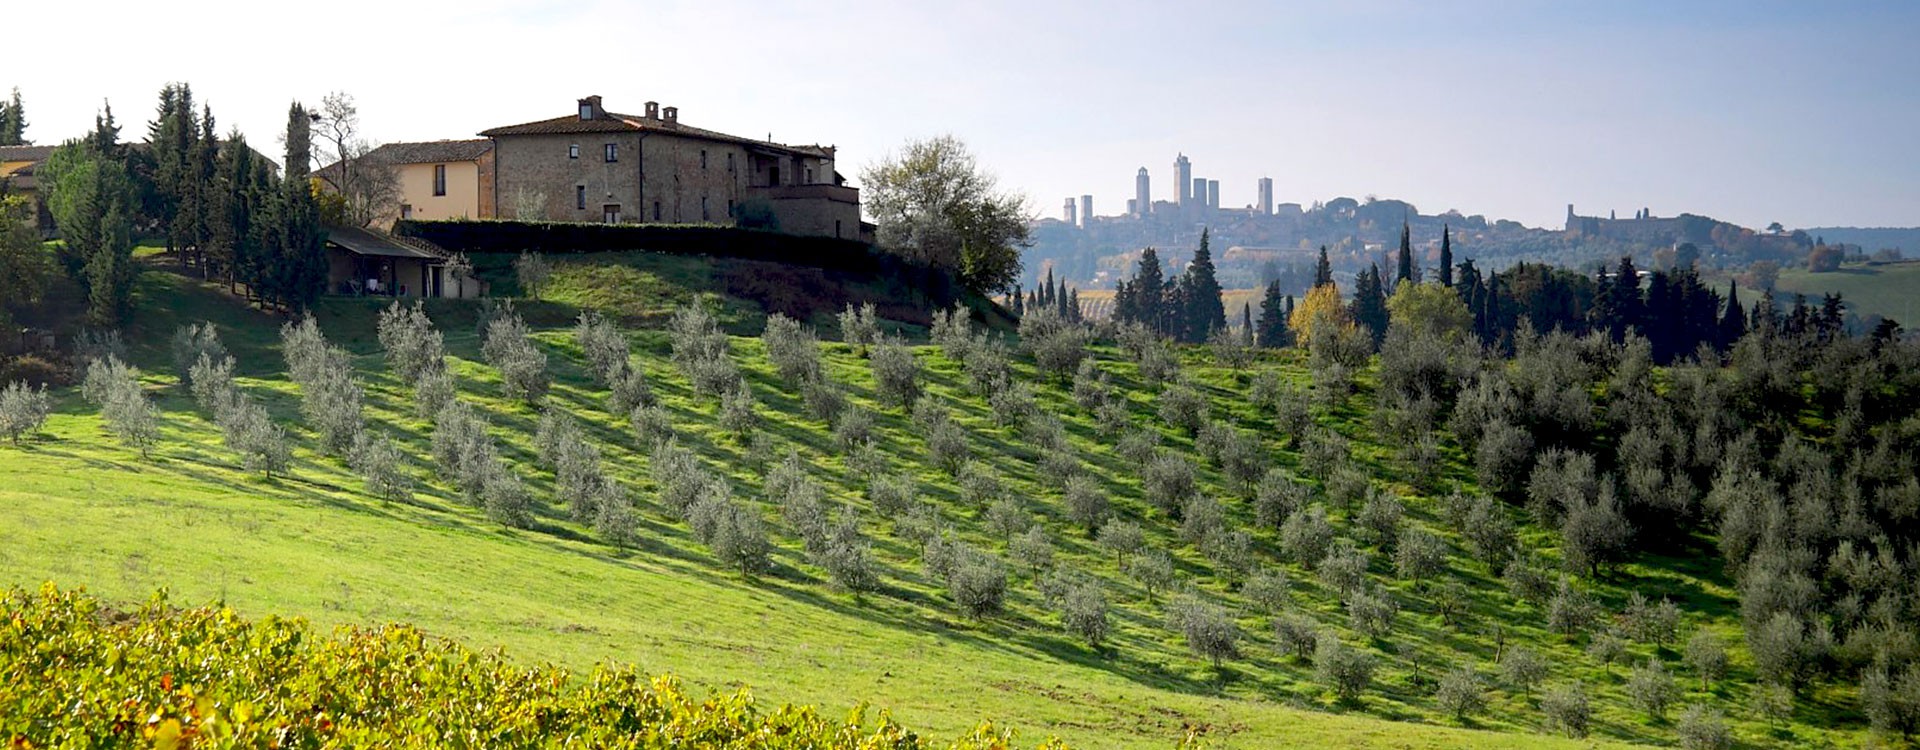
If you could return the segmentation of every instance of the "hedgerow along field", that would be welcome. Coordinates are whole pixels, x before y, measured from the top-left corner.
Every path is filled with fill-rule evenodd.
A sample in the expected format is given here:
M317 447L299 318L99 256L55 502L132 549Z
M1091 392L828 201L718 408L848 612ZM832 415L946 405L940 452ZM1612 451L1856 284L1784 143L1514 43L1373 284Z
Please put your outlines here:
M873 451L845 455L753 337L727 339L756 405L758 442L735 438L719 422L722 400L694 393L661 330L628 330L635 358L677 439L771 530L770 567L751 576L729 569L659 499L648 450L590 376L567 322L580 310L564 302L522 304L554 381L542 405L576 417L639 513L635 542L610 546L553 500L553 475L535 457L539 407L503 397L500 373L482 362L472 302L427 308L445 338L460 397L490 417L492 439L537 500L529 528L506 528L465 503L433 467L430 422L414 412L410 391L389 372L374 336L375 303L333 299L319 311L328 339L350 350L370 426L400 444L420 489L407 501L380 501L340 459L319 451L280 361L276 319L244 310L208 286L151 271L142 281L131 355L162 415L159 442L147 458L110 438L94 408L64 389L45 431L0 452L0 573L19 585L82 586L112 602L139 602L162 587L177 602L221 601L250 616L304 616L324 625L408 622L483 649L501 645L517 658L581 668L603 660L682 676L690 685L830 707L867 699L933 736L957 736L988 717L1030 741L1054 734L1077 746L1165 746L1189 737L1220 746L1549 746L1566 742L1541 714L1542 699L1577 686L1591 702L1590 730L1598 742L1673 742L1675 722L1650 718L1628 700L1629 665L1659 655L1678 672L1673 704L1711 704L1747 744L1853 743L1864 737L1841 690L1815 690L1787 718L1750 709L1735 598L1710 551L1687 559L1641 559L1581 588L1603 612L1620 612L1630 590L1668 595L1684 612L1683 632L1713 630L1734 646L1728 676L1705 685L1679 667L1674 644L1624 644L1629 658L1600 663L1585 641L1550 631L1543 605L1514 596L1443 519L1442 492L1410 484L1394 449L1376 434L1369 372L1359 373L1357 394L1312 408L1314 428L1341 436L1372 487L1404 501L1403 531L1421 528L1445 543L1444 574L1403 581L1383 548L1360 542L1363 586L1398 609L1365 635L1326 577L1280 555L1279 531L1259 525L1244 491L1199 453L1193 437L1162 419L1160 395L1128 353L1105 344L1090 349L1125 416L1124 431L1192 464L1198 496L1217 498L1225 525L1247 531L1252 569L1239 573L1182 537L1182 527L1143 497L1140 466L1073 396L1070 379L1040 374L1026 357L1012 359L1013 381L1031 389L1034 413L1058 415L1067 453L1119 518L1139 525L1148 549L1166 552L1173 577L1147 590L1145 567L1098 544L1070 515L1024 425L997 423L992 405L940 346L911 346L920 389L951 413L979 475L998 478L1000 502L967 501L957 478L929 458L926 436L906 407L881 403L865 346L821 345L824 376L872 418ZM238 362L238 384L292 436L292 467L275 478L241 469L214 426L170 375L163 342L173 324L212 319ZM1256 440L1267 462L1300 481L1340 537L1359 537L1358 507L1337 507L1306 474L1301 447L1249 398L1257 372L1304 390L1308 375L1301 352L1260 352L1245 369L1223 366L1203 347L1171 350L1211 417ZM1041 528L1052 558L1042 565L1008 560L1004 607L978 618L960 612L945 581L928 571L910 518L876 509L853 459L909 479L953 540L1001 559L1013 552L1008 528ZM855 594L832 584L773 502L763 497L766 474L792 453L832 507L851 507L878 573L879 586ZM1312 663L1279 640L1276 616L1371 658L1375 670L1355 699L1339 700ZM1046 569L1069 569L1098 585L1111 623L1097 647L1068 632L1040 590ZM1242 635L1216 664L1168 624L1174 604L1217 608ZM1484 707L1459 719L1436 703L1437 682L1461 668L1473 670ZM1474 493L1473 472L1449 443L1437 471L1447 487ZM1539 680L1505 680L1500 656L1525 649L1542 657ZM1521 523L1520 539L1550 562L1557 535ZM1287 583L1278 595L1247 590L1254 569L1278 573ZM562 261L559 276L600 273L584 258Z

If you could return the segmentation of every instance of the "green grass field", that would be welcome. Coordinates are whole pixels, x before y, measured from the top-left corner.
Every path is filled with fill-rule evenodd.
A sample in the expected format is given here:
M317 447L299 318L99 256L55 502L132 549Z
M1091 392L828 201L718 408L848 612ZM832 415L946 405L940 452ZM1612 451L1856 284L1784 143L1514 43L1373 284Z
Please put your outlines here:
M663 332L633 331L637 361L670 412L681 439L764 514L778 543L774 573L750 579L726 570L656 504L646 458L623 420L608 416L564 324L584 305L624 311L642 321L705 293L697 267L662 272L614 257L561 269L548 302L521 305L549 356L555 384L546 404L578 416L642 511L640 541L630 550L603 545L551 500L552 475L533 466L534 408L500 398L498 374L479 360L472 303L440 302L428 308L448 342L462 398L486 407L496 439L543 503L531 531L494 525L430 473L429 424L414 414L408 391L387 372L373 336L374 301L326 300L317 311L329 338L355 352L371 425L400 441L425 485L412 503L374 500L339 459L316 453L278 352L277 320L243 308L212 286L155 270L141 278L129 341L164 418L164 438L150 459L115 443L74 388L61 391L46 433L0 454L0 584L81 586L112 601L137 601L162 588L178 603L227 602L248 615L299 615L325 625L406 621L480 649L498 645L520 658L576 667L607 660L680 675L697 687L750 687L765 700L843 707L867 700L915 728L950 737L987 718L1017 729L1026 743L1054 734L1079 747L1169 747L1190 734L1215 747L1581 747L1674 742L1673 720L1651 721L1625 699L1626 666L1601 667L1575 642L1547 631L1541 608L1518 601L1440 523L1437 499L1406 484L1393 450L1374 437L1367 390L1317 419L1347 436L1378 484L1406 497L1408 520L1449 540L1448 573L1468 586L1467 625L1443 626L1428 589L1394 579L1390 559L1374 551L1369 579L1389 590L1402 609L1390 636L1372 640L1352 632L1336 597L1300 566L1277 562L1274 531L1254 531L1259 559L1291 578L1291 606L1381 660L1373 686L1358 705L1336 705L1311 670L1276 647L1272 626L1143 500L1135 470L1097 435L1092 417L1024 362L1015 371L1034 385L1041 409L1064 419L1074 451L1112 497L1119 515L1141 522L1152 544L1174 553L1181 580L1239 614L1244 654L1217 671L1163 626L1165 596L1150 597L1065 519L1058 489L1040 481L1035 450L994 422L984 400L967 392L959 367L932 347L916 347L927 390L945 401L969 433L974 458L992 466L1054 537L1057 561L1099 577L1113 606L1113 631L1105 647L1093 650L1067 635L1016 564L1006 614L978 623L962 617L919 563L919 551L863 501L858 482L789 387L777 378L756 338L732 339L778 456L795 450L834 499L857 507L883 573L882 590L858 596L833 590L759 493L761 466L715 424L716 401L697 396L670 363ZM1724 711L1743 744L1858 746L1865 728L1833 718L1852 711L1850 691L1816 690L1780 725L1744 708L1749 669L1739 641L1738 608L1715 553L1706 547L1686 559L1643 559L1588 587L1602 605L1617 612L1630 589L1674 598L1691 626L1714 628L1735 646L1732 676L1704 692L1668 646L1657 653L1675 667L1685 703L1706 702ZM166 337L176 324L212 319L240 363L241 386L263 402L299 443L291 476L269 480L240 470L214 426L167 373ZM974 509L961 506L952 480L926 461L924 441L903 412L878 405L866 361L842 344L825 345L829 376L878 416L879 447L894 467L910 471L960 538L991 551L1006 548ZM1504 688L1493 675L1494 627L1508 645L1538 649L1551 665L1548 685L1582 681L1594 699L1594 739L1570 742L1544 732L1535 694ZM1278 466L1300 461L1245 399L1249 374L1214 367L1198 348L1181 354L1216 417L1259 435ZM1476 666L1488 680L1489 712L1462 725L1436 708L1427 680L1453 666ZM1159 429L1168 448L1192 455L1193 443L1155 417L1155 394L1117 350L1096 353L1132 406L1134 424ZM1197 456L1203 490L1221 498L1235 524L1252 528L1250 506ZM1297 352L1266 355L1255 365L1304 384L1308 376ZM716 299L735 329L756 327L755 309ZM1523 539L1552 559L1553 535L1523 526ZM1447 479L1468 483L1472 474L1449 443ZM1346 534L1350 519L1335 510L1335 526ZM1635 661L1657 652L1636 644Z
M1794 293L1805 294L1811 304L1817 306L1822 295L1832 293L1841 294L1851 310L1861 317L1876 314L1898 321L1909 328L1920 323L1920 260L1894 263L1869 265L1846 265L1836 272L1812 273L1803 268L1783 271L1778 279L1776 296L1782 305L1790 306Z

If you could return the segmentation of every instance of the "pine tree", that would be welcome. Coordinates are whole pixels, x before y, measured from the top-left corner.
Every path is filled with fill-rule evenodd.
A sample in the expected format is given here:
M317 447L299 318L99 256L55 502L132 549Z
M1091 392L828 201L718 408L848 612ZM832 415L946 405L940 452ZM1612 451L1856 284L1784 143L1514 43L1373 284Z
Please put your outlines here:
M1280 284L1277 280L1269 283L1266 287L1262 302L1260 325L1255 339L1259 346L1267 348L1279 348L1289 344L1289 330L1287 326L1287 319L1290 312L1287 308L1287 299L1281 295Z
M1083 314L1077 294L1077 289L1069 291L1067 298L1067 309L1069 320L1076 323L1083 322Z
M9 102L0 103L0 146L30 145L23 135L28 124L25 118L22 97L18 87L14 87Z
M1450 237L1450 227L1443 223L1443 235L1440 249L1439 270L1439 278L1442 285L1449 287L1454 286L1453 263L1453 255Z
M1323 245L1319 248L1318 259L1315 268L1314 285L1315 288L1333 283L1333 277L1329 259L1327 246Z
M192 93L190 87L181 83L169 83L160 91L155 120L149 124L150 157L152 161L155 204L151 218L161 223L167 230L167 250L173 252L184 247L182 235L188 224L182 217L189 179L191 152L200 127L194 120ZM181 260L184 267L185 258L182 252Z
M1191 343L1205 342L1212 331L1226 327L1225 310L1210 251L1210 231L1203 229L1199 246L1184 275L1182 283L1186 314L1180 338Z
M1354 296L1350 306L1351 318L1368 334L1373 345L1377 347L1384 338L1389 319L1384 286L1378 265L1374 265L1356 277Z
M1396 288L1400 283L1417 281L1413 268L1412 255L1412 250L1410 242L1410 225L1404 220L1400 239L1398 265L1395 280Z
M88 319L94 325L116 326L125 311L135 271L132 257L135 193L122 150L117 146L118 130L109 109L96 118L96 130L83 139L68 141L49 156L38 175L46 195L46 204L63 236L65 257L88 296Z
M1025 315L1024 297L1020 289L1017 286L1012 289L1010 296L1011 306L1012 311L1016 317Z

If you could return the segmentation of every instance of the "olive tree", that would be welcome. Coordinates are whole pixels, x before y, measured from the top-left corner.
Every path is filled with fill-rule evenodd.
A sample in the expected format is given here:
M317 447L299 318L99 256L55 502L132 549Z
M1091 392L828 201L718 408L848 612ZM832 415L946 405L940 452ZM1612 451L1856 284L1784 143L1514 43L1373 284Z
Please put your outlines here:
M1192 594L1183 594L1167 606L1167 625L1169 629L1182 635L1190 651L1210 661L1217 671L1225 660L1239 656L1238 642L1244 636L1239 626L1225 610Z
M44 386L37 388L30 387L23 381L15 381L0 389L0 435L5 435L15 446L19 444L22 436L40 430L51 410L51 403Z
M1332 633L1320 633L1313 658L1316 679L1333 691L1338 701L1350 704L1358 700L1371 683L1376 666L1375 659L1371 654L1349 646Z
M1488 703L1485 687L1479 675L1471 667L1459 667L1442 676L1436 689L1436 701L1439 706L1458 721L1465 721L1468 717L1484 712Z
M546 355L533 344L530 330L522 319L516 314L510 312L495 319L489 323L482 351L487 362L500 371L503 392L506 397L536 404L543 399L549 386Z

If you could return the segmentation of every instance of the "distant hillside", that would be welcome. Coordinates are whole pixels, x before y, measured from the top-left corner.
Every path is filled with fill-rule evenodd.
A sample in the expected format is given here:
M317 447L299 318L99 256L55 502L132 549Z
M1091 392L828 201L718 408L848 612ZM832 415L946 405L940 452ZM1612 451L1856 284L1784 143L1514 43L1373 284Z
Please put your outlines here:
M1920 255L1920 227L1898 228L1819 227L1803 230L1809 234L1824 239L1830 243L1841 243L1860 246L1867 254L1887 247L1900 250L1909 257Z

